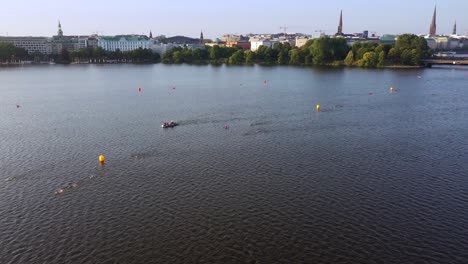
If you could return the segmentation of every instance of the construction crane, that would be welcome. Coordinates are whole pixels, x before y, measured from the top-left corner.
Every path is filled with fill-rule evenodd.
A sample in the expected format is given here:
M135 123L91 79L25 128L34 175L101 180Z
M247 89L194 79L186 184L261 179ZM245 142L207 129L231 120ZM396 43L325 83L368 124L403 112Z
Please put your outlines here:
M318 29L320 30L316 30L313 32L319 32L321 37L323 35L324 35L326 31L327 30Z
M281 29L279 30L282 30L284 34L285 39L286 38L287 32L288 27L286 25L278 27Z

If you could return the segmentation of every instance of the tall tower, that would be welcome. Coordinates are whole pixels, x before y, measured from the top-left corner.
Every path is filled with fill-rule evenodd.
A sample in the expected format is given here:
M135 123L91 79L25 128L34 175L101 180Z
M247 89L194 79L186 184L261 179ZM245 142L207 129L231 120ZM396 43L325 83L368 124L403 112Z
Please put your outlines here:
M149 38L152 39L153 38L152 31L150 29Z
M342 11L341 9L339 23L338 27L338 31L337 31L336 35L343 35L343 22L342 15Z
M57 33L58 37L63 37L63 31L62 30L60 21L58 21L58 32Z
M203 44L204 36L203 37L203 33L201 30L200 39L200 44Z
M457 35L457 30L456 19L453 27L453 29L452 34L455 35Z
M433 15L432 20L432 22L430 26L429 35L432 36L436 35L436 6L435 6Z

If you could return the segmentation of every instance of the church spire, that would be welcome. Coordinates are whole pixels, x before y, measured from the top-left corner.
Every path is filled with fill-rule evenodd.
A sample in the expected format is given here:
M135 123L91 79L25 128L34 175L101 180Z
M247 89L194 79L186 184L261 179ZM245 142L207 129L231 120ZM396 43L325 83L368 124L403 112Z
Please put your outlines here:
M343 35L343 20L342 15L342 11L341 9L339 23L337 33L336 35Z
M436 23L436 6L435 6L433 15L432 20L432 22L430 26L429 35L432 36L436 35L436 26L437 28Z
M152 31L150 29L149 38L152 39L153 38Z
M457 28L456 19L453 27L453 29L452 34L455 35L457 35Z
M204 36L203 37L203 32L201 29L200 38L200 44L203 44Z
M58 37L62 37L63 35L63 33L60 21L59 19L58 24L58 32L57 33Z

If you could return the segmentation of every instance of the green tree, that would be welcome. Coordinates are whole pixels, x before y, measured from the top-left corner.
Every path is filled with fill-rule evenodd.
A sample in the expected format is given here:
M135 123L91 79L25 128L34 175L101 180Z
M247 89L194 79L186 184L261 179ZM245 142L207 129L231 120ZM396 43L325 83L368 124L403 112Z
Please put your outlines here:
M311 54L307 54L304 59L305 66L306 65L313 65L313 56Z
M220 47L218 46L213 46L210 48L209 57L212 60L217 60L221 57L220 54Z
M349 48L345 39L343 38L332 38L328 40L331 50L330 52L331 60L344 60L347 55Z
M207 60L209 56L208 52L204 49L199 49L197 48L192 50L192 54L191 56L193 60L197 62L201 62Z
M401 54L401 63L405 65L412 65L413 63L412 53L411 49L404 49L402 53Z
M174 52L172 56L173 58L173 62L176 63L183 63L183 54L181 50L178 50Z
M328 37L323 37L325 38L320 38L313 42L312 46L310 48L310 53L313 57L313 63L318 65L323 64L328 61L330 60L329 55L330 46L328 42Z
M289 64L294 65L300 65L302 63L299 49L291 49L289 53L290 61L289 59Z
M245 51L245 63L248 64L253 64L255 60L255 53L250 50L246 50L248 51Z
M413 49L411 50L412 58L412 64L415 65L419 65L421 64L422 56L422 51L419 49Z
M396 51L401 54L401 63L405 65L417 65L421 64L421 59L426 56L430 54L429 48L425 39L412 34L405 34L398 37L395 46Z
M352 50L350 50L344 61L345 65L350 66L352 66L354 63L354 55Z
M395 48L391 48L388 53L387 55L387 59L393 62L396 62L397 61L398 53L397 55L397 50Z
M244 54L243 50L239 50L237 51L229 57L228 62L228 64L239 65L244 63Z
M11 43L4 42L0 42L0 61L8 62L15 61L19 61L24 60L32 58L31 57L25 49L16 47Z
M70 54L68 50L64 48L62 48L61 52L60 50L59 58L58 62L60 63L67 64L71 62L70 58Z
M381 50L378 56L378 62L377 66L379 67L383 67L385 63L385 51L383 50Z
M366 52L361 60L359 60L358 65L361 67L376 67L378 62L378 58L375 52Z
M278 55L277 63L280 65L284 65L288 63L289 61L288 55L287 51L283 51L283 50L279 52Z
M362 47L358 49L356 54L356 58L357 60L361 60L363 58L364 54L370 51L369 49L365 47Z

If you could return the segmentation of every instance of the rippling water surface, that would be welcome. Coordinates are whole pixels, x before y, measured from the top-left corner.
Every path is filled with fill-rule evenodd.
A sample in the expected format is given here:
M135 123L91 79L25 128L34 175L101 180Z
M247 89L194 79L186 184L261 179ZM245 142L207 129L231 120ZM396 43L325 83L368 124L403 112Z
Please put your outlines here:
M51 66L0 69L0 263L468 263L468 68L450 68L415 70L314 69L286 67L234 67L143 65ZM171 129L161 129L160 123L171 119L179 121L181 125ZM97 164L100 153L106 156L105 167ZM321 104L322 112L315 112L315 104Z

